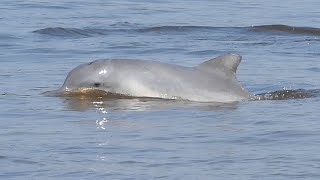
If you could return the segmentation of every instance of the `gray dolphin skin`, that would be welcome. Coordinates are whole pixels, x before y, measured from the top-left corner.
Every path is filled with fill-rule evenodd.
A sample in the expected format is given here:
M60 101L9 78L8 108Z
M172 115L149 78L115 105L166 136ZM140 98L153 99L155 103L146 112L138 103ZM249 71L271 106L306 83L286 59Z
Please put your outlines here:
M63 85L58 91L63 93L78 92L88 92L96 90L119 95L137 97L146 97L170 99L180 99L193 101L210 102L231 102L251 99L255 96L249 94L239 83L236 78L236 70L241 61L241 56L237 54L227 54L204 62L194 67L187 67L176 65L157 62L139 60L119 59L108 59L96 60L89 63L79 65L69 73Z

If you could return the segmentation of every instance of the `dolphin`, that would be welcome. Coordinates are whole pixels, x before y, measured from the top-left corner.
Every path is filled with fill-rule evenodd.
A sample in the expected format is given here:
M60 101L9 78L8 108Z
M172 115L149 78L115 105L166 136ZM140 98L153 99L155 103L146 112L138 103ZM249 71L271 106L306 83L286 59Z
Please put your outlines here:
M126 59L102 59L79 65L69 72L62 86L58 91L63 94L74 93L91 93L95 91L114 94L121 96L136 97L145 97L171 99L178 99L205 102L234 102L244 100L249 100L255 97L241 86L236 77L236 72L242 58L239 54L226 54L204 62L194 67L187 67L171 64L150 61Z

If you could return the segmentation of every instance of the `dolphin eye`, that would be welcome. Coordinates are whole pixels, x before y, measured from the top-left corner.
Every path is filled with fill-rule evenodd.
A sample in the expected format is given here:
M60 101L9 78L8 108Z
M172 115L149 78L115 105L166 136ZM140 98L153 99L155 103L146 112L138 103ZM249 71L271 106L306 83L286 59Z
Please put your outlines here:
M102 84L97 82L93 84L95 88L96 87L100 87L101 85Z

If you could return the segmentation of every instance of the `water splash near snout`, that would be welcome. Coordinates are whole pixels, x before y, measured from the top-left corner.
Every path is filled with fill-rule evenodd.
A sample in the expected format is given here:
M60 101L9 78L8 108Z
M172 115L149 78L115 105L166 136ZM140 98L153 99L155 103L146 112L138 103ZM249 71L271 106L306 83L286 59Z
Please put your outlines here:
M258 94L255 95L255 99L253 100L281 100L298 99L302 99L315 97L320 96L320 89L310 89L312 90L301 89L289 90L285 89L283 90L279 90L271 92L264 93Z

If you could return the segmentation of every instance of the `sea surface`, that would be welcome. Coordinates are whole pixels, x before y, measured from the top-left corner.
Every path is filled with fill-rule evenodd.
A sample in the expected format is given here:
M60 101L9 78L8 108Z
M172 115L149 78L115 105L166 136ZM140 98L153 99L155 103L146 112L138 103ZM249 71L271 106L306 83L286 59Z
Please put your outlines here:
M320 179L320 173L320 34L320 4L318 0L291 1L215 0L178 0L174 1L146 0L91 0L62 0L50 1L34 0L24 1L1 0L0 5L0 179L191 179ZM268 100L227 103L206 103L177 100L145 99L99 99L91 97L66 97L48 96L45 92L59 89L70 70L80 64L103 58L118 58L141 59L185 66L195 66L204 61L226 53L239 53L243 58L237 72L237 78L244 87L253 94L265 94L271 92L289 93L288 98L272 98ZM292 92L303 93L296 97Z

